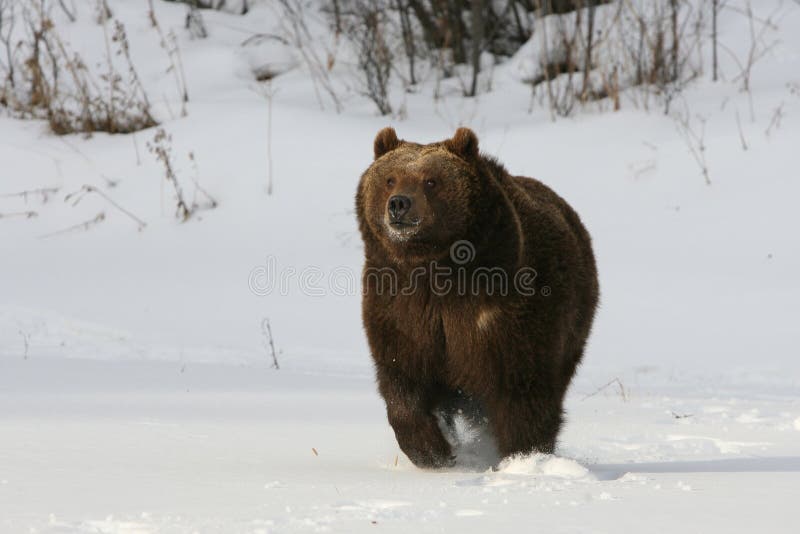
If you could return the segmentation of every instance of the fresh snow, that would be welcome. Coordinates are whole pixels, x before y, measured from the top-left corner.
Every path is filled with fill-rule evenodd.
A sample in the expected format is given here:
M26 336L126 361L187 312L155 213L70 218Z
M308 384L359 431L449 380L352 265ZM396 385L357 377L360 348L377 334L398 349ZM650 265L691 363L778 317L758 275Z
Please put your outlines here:
M0 117L0 214L34 210L36 217L0 219L0 532L363 532L372 531L731 532L795 532L800 484L800 282L798 143L800 136L800 34L800 6L791 2L755 2L759 14L783 6L777 43L753 70L751 99L739 90L732 58L721 55L726 81L713 84L705 72L673 105L699 130L704 119L709 187L672 119L655 106L646 112L623 95L621 112L599 111L594 104L569 119L551 119L518 80L519 57L494 69L492 92L463 100L457 82L445 80L435 101L432 76L414 93L393 92L393 102L407 118L376 117L372 103L357 95L347 57L332 70L344 104L338 115L322 93L322 110L300 59L274 45L239 46L252 33L271 31L278 23L273 9L259 2L246 17L204 11L210 39L192 41L183 29L184 6L156 1L160 23L178 33L191 98L187 117L181 117L166 57L147 21L145 2L108 2L128 31L132 52L171 140L179 177L190 185L193 175L220 203L184 225L174 220L171 188L146 147L153 130L125 136L53 137L44 123ZM601 277L602 303L583 365L570 390L557 456L512 457L491 471L492 444L482 429L459 422L459 466L445 471L416 470L399 450L377 393L360 319L359 276L363 254L353 214L355 183L371 159L373 135L388 123L404 138L427 142L447 137L462 123L477 130L483 151L496 155L514 172L543 179L577 208L593 237ZM73 26L63 21L65 40L94 61L103 61L97 28L87 8ZM733 11L720 20L720 37L739 58L747 54L746 27ZM64 196L92 184L148 224L144 230L96 194L73 206ZM271 107L251 73L265 65L287 72L271 82ZM273 370L260 325L268 317L282 369ZM273 195L267 196L267 123L271 109ZM47 200L2 195L51 186L60 189ZM49 235L92 218L103 210L107 220L87 230ZM285 286L271 288L261 275L279 270ZM742 150L737 115L749 149ZM777 108L783 118L770 129Z

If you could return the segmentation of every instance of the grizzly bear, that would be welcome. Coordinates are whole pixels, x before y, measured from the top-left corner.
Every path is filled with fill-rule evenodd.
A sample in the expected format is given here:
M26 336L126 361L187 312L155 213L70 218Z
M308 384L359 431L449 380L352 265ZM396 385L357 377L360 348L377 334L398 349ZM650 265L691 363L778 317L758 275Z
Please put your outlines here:
M453 449L443 433L437 413L447 422L464 398L478 403L501 457L536 451L552 454L561 423L564 395L583 353L597 307L599 288L590 237L574 210L551 189L535 179L511 175L495 158L479 153L477 136L468 128L459 128L451 139L426 145L400 140L392 128L384 128L374 140L374 160L361 177L356 197L356 211L365 252L362 292L363 321L377 375L378 388L386 404L388 419L401 449L417 467L441 467L454 465Z

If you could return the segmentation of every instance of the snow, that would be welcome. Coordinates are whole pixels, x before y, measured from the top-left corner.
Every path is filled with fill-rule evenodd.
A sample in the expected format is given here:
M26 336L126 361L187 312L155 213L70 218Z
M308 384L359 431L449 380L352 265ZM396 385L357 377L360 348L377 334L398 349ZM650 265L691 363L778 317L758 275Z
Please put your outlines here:
M0 530L12 532L28 528L58 532L126 531L304 531L308 530L361 531L373 528L372 520L392 531L405 531L411 523L420 530L510 528L520 524L556 530L612 531L631 529L646 519L656 530L675 531L690 518L705 529L748 530L760 522L771 531L788 532L800 469L795 430L782 427L793 418L780 412L797 401L787 397L764 400L740 396L716 400L727 411L694 416L681 423L664 410L679 405L690 410L710 402L705 395L692 395L688 387L678 399L650 390L625 403L616 395L598 395L584 401L574 394L567 404L569 419L557 458L543 455L506 460L498 471L418 471L399 453L368 371L341 374L271 371L266 364L241 365L167 362L119 362L33 358L26 361L4 359L0 371L3 413L0 500L5 505ZM755 430L722 416L745 411L755 406L765 417ZM751 444L744 454L716 449L707 438ZM668 439L683 427L682 440ZM575 389L585 390L583 379Z
M221 204L182 225L174 219L171 190L146 146L154 131L125 136L53 137L44 123L0 117L0 195L43 187L60 188L49 199L0 196L0 214L34 209L39 217L0 220L0 532L132 532L461 531L546 530L558 532L794 531L800 478L800 375L797 273L800 267L797 155L800 121L800 37L789 30L800 23L800 6L784 2L779 43L753 69L753 102L739 90L732 59L723 56L723 83L700 77L674 105L697 129L704 118L709 187L671 118L626 99L617 114L589 108L554 124L538 103L529 114L530 94L513 69L524 57L494 68L492 92L463 100L457 81L444 80L434 102L432 74L416 93L393 92L393 104L405 107L406 120L376 117L371 103L356 94L346 59L332 71L344 102L340 115L322 95L323 110L298 57L276 45L239 46L251 34L276 28L275 12L258 3L246 17L204 11L210 39L193 41L183 29L183 6L156 1L160 23L178 33L191 98L183 118L167 64L141 4L116 0L109 4L128 29L132 52L172 141L178 174L188 185L195 174L187 152L196 155L196 178ZM557 454L506 459L497 471L486 470L492 447L482 429L460 422L459 466L447 471L418 471L399 451L377 392L361 325L358 289L362 250L352 210L357 178L370 161L373 135L390 122L404 138L427 142L448 137L460 123L475 128L484 151L497 155L514 173L537 176L560 192L579 212L593 236L601 275L602 303L584 363L570 390ZM289 71L271 81L273 196L266 195L268 103L251 72L267 65ZM89 9L66 33L71 46L103 60ZM73 206L62 198L86 184L94 185L148 224L144 230L95 194ZM735 54L746 54L741 18L730 12L720 20L720 34ZM268 316L282 368L274 371L259 325ZM253 276L278 272L286 283L267 292L253 291ZM40 238L97 216L103 210L106 220L89 229ZM778 107L784 114L779 126L767 131ZM741 149L737 112L748 150Z
M505 459L498 467L498 472L516 475L542 475L546 477L552 477L570 479L580 479L589 476L589 470L573 460L541 454L531 454L533 455L516 456Z

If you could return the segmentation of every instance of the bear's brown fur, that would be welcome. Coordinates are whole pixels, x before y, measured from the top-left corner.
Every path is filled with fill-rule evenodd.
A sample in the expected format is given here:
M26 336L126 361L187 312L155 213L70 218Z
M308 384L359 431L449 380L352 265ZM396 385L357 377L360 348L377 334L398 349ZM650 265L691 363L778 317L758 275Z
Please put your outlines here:
M590 237L576 213L562 198L538 180L510 175L497 161L478 152L478 139L470 129L459 128L451 140L425 145L399 140L391 127L379 131L374 143L374 161L361 177L356 198L356 209L366 257L363 279L363 320L376 370L379 390L386 402L388 418L402 450L418 466L435 467L453 464L452 449L437 423L437 412L450 410L463 397L476 400L483 408L501 456L534 451L553 452L561 423L563 397L583 353L598 302L598 281ZM528 273L528 284L517 283L520 273Z

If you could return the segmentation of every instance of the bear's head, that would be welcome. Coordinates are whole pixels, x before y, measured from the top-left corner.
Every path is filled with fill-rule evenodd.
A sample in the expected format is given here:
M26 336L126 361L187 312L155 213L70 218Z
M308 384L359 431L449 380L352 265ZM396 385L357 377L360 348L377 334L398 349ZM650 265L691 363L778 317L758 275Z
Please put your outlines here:
M455 241L468 238L469 230L474 221L483 183L477 136L468 128L459 128L451 139L425 145L399 140L393 128L385 128L378 133L374 142L374 161L362 176L357 197L357 210L362 232L366 242L373 238L393 258L410 263L435 259L444 256Z

